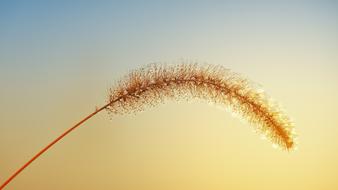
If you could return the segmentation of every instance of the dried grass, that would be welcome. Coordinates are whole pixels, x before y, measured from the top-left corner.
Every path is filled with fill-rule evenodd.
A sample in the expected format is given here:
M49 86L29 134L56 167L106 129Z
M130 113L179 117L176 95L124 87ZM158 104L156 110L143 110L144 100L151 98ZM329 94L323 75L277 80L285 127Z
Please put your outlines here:
M101 111L106 109L112 114L124 114L143 110L147 107L156 105L162 102L166 99L182 99L190 100L196 98L204 100L221 105L240 115L257 129L267 136L274 143L287 150L289 150L294 147L293 134L293 126L289 119L280 109L276 104L272 103L268 97L258 89L247 79L220 66L205 65L201 66L197 64L183 64L168 66L152 64L134 71L118 82L116 86L110 89L109 98L107 104L97 109L92 113L67 130L42 149L14 173L0 186L0 190L2 189L29 165L55 144L86 121Z

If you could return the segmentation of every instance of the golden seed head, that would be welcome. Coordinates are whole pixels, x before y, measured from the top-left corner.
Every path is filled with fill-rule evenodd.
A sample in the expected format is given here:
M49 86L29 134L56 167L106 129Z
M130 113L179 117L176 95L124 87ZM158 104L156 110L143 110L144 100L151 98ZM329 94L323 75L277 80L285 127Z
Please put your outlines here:
M272 143L288 150L294 148L294 135L293 124L276 103L265 94L261 87L253 83L239 74L231 72L227 69L221 66L190 64L183 64L167 66L152 64L138 70L133 71L119 82L116 87L110 89L109 99L110 105L107 109L113 113L121 114L143 110L146 106L153 106L167 98L198 98L206 100L209 102L221 105L231 109L234 114L239 115L255 126L272 141Z

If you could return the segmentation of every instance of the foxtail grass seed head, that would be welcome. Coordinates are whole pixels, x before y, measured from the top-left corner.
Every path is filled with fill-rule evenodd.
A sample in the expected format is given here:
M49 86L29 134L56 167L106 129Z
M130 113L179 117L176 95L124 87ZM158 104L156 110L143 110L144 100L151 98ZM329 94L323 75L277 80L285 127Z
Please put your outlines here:
M192 64L162 65L151 64L140 69L131 71L128 75L118 82L116 86L110 89L109 98L108 102L111 102L107 108L112 114L122 114L141 111L150 106L155 106L167 99L172 99L176 100L183 99L191 99L196 98L205 100L210 103L220 105L230 109L235 116L239 115L252 125L265 136L271 140L273 144L288 150L294 148L294 141L293 137L294 133L293 124L290 120L275 102L265 94L263 89L242 76L227 69L221 66Z

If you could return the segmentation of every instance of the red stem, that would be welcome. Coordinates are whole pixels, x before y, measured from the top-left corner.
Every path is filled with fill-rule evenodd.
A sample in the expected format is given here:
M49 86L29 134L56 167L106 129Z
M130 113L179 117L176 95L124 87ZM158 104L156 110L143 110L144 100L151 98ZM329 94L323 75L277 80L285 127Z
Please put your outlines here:
M54 140L41 150L27 162L22 166L14 173L0 186L0 190L1 190L5 187L19 174L28 166L35 160L39 157L56 143L59 141L72 131L77 128L83 123L95 115L109 106L113 102L109 102L109 103L98 109L97 109L92 113L86 117L70 128L63 133Z

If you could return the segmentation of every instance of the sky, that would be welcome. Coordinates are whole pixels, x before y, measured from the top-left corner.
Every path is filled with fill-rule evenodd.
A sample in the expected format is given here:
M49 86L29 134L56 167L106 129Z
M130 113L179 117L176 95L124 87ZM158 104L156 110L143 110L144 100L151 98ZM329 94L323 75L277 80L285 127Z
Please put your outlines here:
M297 150L289 152L273 148L269 141L261 139L251 126L233 117L227 112L203 101L181 102L169 101L136 114L110 115L106 112L100 113L68 136L37 160L7 186L7 190L34 189L38 190L47 189L118 189L122 190L143 189L195 189L208 189L212 190L227 189L329 189L338 189L338 119L335 115L338 111L338 1L328 1L154 1L4 1L0 2L0 183L57 136L107 101L108 89L131 70L153 62L163 64L195 62L220 65L242 74L260 85L274 99L279 102L294 122L298 137Z

